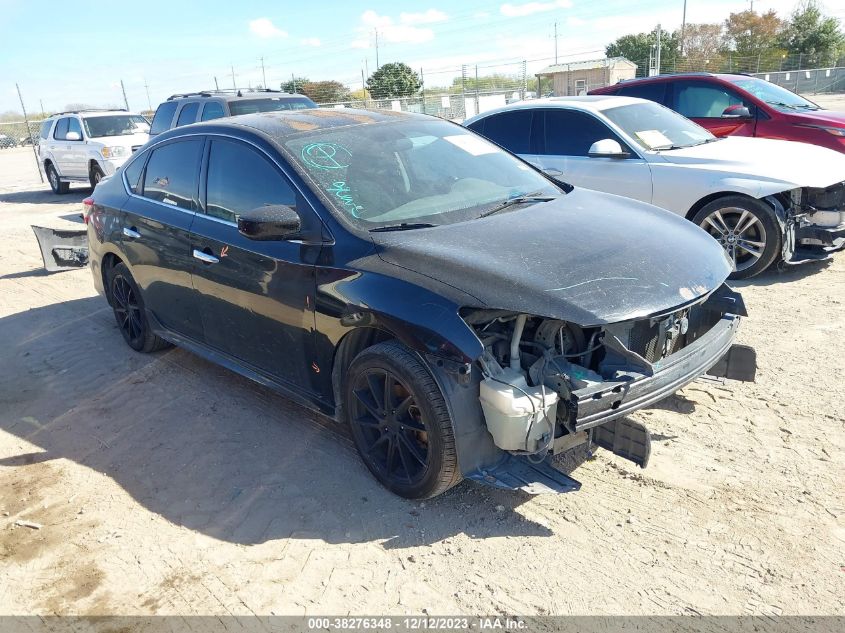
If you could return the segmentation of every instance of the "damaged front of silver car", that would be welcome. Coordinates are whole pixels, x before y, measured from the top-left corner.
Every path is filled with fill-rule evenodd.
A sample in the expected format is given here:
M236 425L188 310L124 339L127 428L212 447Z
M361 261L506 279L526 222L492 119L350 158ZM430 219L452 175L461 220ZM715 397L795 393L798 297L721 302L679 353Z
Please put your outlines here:
M667 397L701 376L748 381L755 379L756 357L752 348L734 343L742 317L748 316L742 297L724 282L733 269L723 250L703 230L668 212L611 195L577 189L560 200L536 204L521 211L414 235L414 240L398 235L380 238L381 258L412 271L436 270L438 282L472 295L478 302L459 308L459 316L480 344L470 363L449 362L432 353L426 359L452 410L458 457L463 477L499 487L530 492L565 492L580 488L578 482L554 466L554 457L579 445L599 446L645 467L650 459L649 430L627 415Z

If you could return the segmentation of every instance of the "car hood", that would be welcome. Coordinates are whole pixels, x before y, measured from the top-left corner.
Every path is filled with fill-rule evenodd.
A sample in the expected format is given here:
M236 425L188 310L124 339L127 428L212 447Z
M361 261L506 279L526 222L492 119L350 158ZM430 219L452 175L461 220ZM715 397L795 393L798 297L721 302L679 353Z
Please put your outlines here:
M823 147L792 141L730 136L713 142L687 148L660 152L659 157L664 161L672 164L723 173L733 178L750 178L761 183L761 196L787 189L807 186L823 188L842 181L845 177L845 154ZM765 183L776 184L775 190L765 187Z
M797 124L816 125L830 125L845 128L845 112L841 112L821 109L823 110L815 110L804 112L790 112L790 121Z
M554 201L524 205L481 219L430 228L371 234L380 257L387 262L423 274L475 297L482 306L565 320L586 326L624 321L668 310L704 295L721 285L732 270L722 249L704 230L667 211L617 196L577 188Z

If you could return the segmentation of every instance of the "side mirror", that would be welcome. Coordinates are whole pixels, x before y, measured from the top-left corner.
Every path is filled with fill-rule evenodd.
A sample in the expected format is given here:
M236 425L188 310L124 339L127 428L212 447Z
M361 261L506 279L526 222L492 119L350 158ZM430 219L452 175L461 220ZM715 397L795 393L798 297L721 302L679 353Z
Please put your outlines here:
M629 152L624 151L619 142L613 139L604 139L594 142L589 150L588 155L590 157L617 158L626 158L630 156Z
M297 212L290 207L282 205L260 207L238 217L238 231L246 237L253 240L262 241L282 240L294 238L298 235L301 229L301 219Z
M65 140L70 141L77 141L81 140L81 137L79 133L72 131L68 131L65 136Z
M729 118L748 119L753 117L748 107L741 105L733 105L726 108L722 113L721 118Z

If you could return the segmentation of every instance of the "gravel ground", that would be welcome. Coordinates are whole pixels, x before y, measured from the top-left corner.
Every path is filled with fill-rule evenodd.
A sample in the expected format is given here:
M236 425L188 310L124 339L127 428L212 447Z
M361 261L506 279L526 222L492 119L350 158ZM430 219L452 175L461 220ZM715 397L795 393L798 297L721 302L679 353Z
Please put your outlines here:
M330 422L250 382L179 349L141 356L124 345L105 301L94 293L89 270L45 274L30 224L74 228L85 188L57 197L39 182L30 149L0 150L0 579L0 614L366 614L435 613L468 614L845 614L845 487L843 377L845 366L845 255L830 263L771 273L741 285L751 315L743 325L739 341L757 347L760 367L756 384L698 382L634 417L648 424L655 440L649 468L642 470L601 450L573 472L583 489L567 495L531 497L465 483L433 501L415 504L390 495L369 476L345 433Z

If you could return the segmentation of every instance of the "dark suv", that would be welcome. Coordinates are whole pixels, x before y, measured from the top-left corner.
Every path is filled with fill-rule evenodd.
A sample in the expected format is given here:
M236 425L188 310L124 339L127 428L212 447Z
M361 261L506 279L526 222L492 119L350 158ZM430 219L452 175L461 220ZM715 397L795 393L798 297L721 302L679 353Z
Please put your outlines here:
M688 73L628 80L593 90L588 94L609 94L647 99L664 105L691 119L717 136L750 136L804 142L845 152L845 113L824 110L816 104L782 87L754 76L733 74Z
M213 90L172 95L156 109L149 135L152 137L172 128L200 121L206 121L225 117L262 112L308 109L318 106L306 96L267 89L259 90Z

